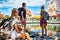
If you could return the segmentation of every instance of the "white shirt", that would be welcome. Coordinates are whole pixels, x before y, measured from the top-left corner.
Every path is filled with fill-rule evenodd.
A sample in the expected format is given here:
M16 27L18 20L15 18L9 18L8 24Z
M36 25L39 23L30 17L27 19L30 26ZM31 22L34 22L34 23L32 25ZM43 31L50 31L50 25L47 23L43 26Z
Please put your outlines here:
M18 35L19 34L15 31L17 30L13 30L14 28L14 26L12 26L16 23L18 23L18 19L16 18L15 17L11 23L11 27L12 27L11 31L12 35L11 33L11 38L15 39Z
M14 29L13 25L16 23L18 23L18 19L16 18L15 17L11 23L12 30L13 29Z

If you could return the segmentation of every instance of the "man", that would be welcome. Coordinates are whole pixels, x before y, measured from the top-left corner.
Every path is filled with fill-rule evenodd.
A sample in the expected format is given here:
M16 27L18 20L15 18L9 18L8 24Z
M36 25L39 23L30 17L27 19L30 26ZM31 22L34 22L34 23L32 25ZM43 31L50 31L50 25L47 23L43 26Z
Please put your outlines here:
M24 25L24 31L26 31L26 3L22 3L22 7L20 8L18 8L18 13L19 11L18 15L20 16L21 23L23 27Z

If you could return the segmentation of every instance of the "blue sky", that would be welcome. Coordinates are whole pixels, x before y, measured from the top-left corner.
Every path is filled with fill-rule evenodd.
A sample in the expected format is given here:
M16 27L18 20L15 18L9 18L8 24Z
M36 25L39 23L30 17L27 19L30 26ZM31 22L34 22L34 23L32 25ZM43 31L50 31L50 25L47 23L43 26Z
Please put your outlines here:
M0 12L5 14L6 15L11 15L11 11L13 8L17 8L17 9L22 6L21 5L24 1L27 5L27 9L29 9L30 10L32 14L39 14L40 12L40 7L43 5L45 5L45 7L47 10L46 6L47 7L45 2L47 1L43 0L37 0L39 1L35 0L31 1L33 0L0 0Z

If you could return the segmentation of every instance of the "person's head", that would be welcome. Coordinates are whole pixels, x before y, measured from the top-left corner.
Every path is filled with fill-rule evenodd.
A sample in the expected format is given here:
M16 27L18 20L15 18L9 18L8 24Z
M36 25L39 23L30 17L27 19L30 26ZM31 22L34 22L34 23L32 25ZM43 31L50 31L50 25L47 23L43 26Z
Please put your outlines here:
M44 6L41 6L41 17L44 13Z
M13 8L11 16L13 17L17 17L18 15L18 10L15 8Z
M44 12L44 6L41 6L41 12Z
M22 3L22 7L26 7L26 3Z

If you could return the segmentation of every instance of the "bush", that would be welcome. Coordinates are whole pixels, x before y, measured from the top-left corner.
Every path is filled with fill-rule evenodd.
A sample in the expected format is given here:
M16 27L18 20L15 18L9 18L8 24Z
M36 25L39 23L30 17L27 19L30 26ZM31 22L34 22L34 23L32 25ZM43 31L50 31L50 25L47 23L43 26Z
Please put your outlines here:
M29 29L26 29L26 32L30 34L31 33L27 30Z
M9 15L5 15L5 19L8 19L9 17Z

